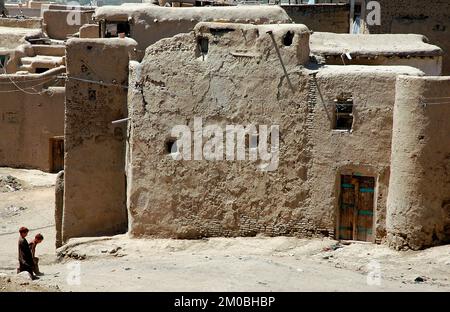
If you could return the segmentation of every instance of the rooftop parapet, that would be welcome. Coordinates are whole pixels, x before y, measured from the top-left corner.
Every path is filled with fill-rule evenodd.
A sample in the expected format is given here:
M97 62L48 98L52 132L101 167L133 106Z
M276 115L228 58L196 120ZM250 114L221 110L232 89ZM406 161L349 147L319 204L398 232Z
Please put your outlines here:
M170 21L205 21L255 23L261 24L266 23L289 23L291 20L284 10L277 6L248 6L244 8L236 6L230 7L192 7L183 8L161 7L145 3L141 4L133 4L129 3L118 6L103 6L96 9L94 19L98 21L103 19L110 21L127 21L131 18L148 21L148 23Z
M43 36L42 30L38 28L32 28L10 27L0 27L0 51L10 50L14 49L20 45L26 43L26 38L39 37Z
M200 22L211 22L234 23L259 24L291 23L291 20L284 10L277 6L251 6L243 8L241 7L188 7L184 8L162 7L146 4L124 4L120 6L104 6L97 9L93 18L100 24L100 37L119 37L119 35L130 37L137 41L140 56L142 56L146 48L161 39L170 37L182 33L187 33L193 30L196 24Z
M323 32L315 32L311 37L311 52L315 54L324 55L341 55L344 53L349 53L353 56L443 56L443 50L437 46L433 45L427 43L427 39L424 35L410 34L373 34L369 35L365 34L358 35L352 34L339 34Z
M310 31L305 25L297 24L256 25L227 23L201 22L197 24L194 30L199 45L200 53L206 54L219 53L229 53L235 57L248 57L257 58L265 56L273 52L279 53L283 63L292 64L306 64L309 60L309 39Z

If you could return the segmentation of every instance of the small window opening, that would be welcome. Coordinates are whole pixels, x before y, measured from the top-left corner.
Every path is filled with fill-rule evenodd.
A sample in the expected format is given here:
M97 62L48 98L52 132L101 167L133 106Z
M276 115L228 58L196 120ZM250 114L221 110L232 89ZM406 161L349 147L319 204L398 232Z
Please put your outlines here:
M19 121L19 117L17 112L6 112L3 116L3 120L4 120L8 123L18 123Z
M130 23L128 22L119 22L115 23L108 23L106 24L106 28L104 36L105 38L122 37L130 37Z
M88 90L88 97L90 101L95 101L96 99L96 90Z
M353 16L352 34L359 34L361 30L361 22L362 8L361 4L355 4Z
M447 27L444 25L436 24L438 25L436 25L431 29L434 31L442 31L442 32L446 31Z
M353 99L351 95L347 94L342 94L334 100L335 106L335 123L333 128L337 130L345 130L349 131L352 129L353 121Z
M117 29L118 35L122 34L126 37L130 37L130 26L129 22L125 22L121 23L118 23L117 25Z
M359 16L361 16L362 11L362 7L360 3L359 4L355 4L354 11L354 17Z
M284 36L283 38L283 42L284 46L291 46L293 42L294 34L292 31L288 31Z
M201 53L203 55L207 54L209 49L209 42L208 38L203 37L199 37L197 40L198 46Z
M5 68L8 61L8 55L0 55L0 73L6 73L6 69Z
M49 70L48 68L36 68L35 71L36 74L43 73Z
M234 29L228 28L214 29L216 28L210 28L210 31L212 35L217 36L222 36L230 32L236 31Z
M165 142L165 149L166 153L170 154L172 153L176 153L178 150L177 146L176 139L171 138Z
M0 55L0 66L4 66L6 63L6 55Z

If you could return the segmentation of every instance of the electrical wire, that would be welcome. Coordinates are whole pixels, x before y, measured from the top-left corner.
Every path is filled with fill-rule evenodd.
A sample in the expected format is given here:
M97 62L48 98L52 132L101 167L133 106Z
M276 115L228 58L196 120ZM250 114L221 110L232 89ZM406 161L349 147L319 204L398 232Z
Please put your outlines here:
M430 97L428 98L423 98L424 100L428 100L443 99L450 99L450 97Z
M13 83L17 88L18 89L12 90L8 90L0 91L0 93L8 93L19 92L23 92L27 94L34 95L39 95L48 91L43 91L37 92L34 88L41 85L45 84L51 81L57 81L57 79L53 78L48 78L47 80L40 83L36 84L32 86L22 88L18 87L17 86L17 85ZM24 89L30 89L30 88L34 90L36 92L29 92Z
M42 84L46 83L46 81L44 82L30 87L22 88L8 75L6 75L6 78L20 91L26 94L33 95L38 95L42 94L42 90L41 92L37 92L34 88L35 87ZM5 91L0 91L1 93L16 92L18 91L16 90L9 90ZM0 66L5 72L5 68L4 65L0 64ZM30 92L25 89L31 89L29 88L33 89L34 92Z
M429 103L423 102L423 104L428 105L435 105L446 104L450 104L450 100L449 102L441 102Z
M16 83L25 83L29 82L40 81L45 80L50 78L47 75L46 77L42 77L33 79L19 80L15 80ZM11 82L0 82L0 84L11 84ZM1 74L0 77L2 77ZM26 77L26 75L23 76ZM56 74L55 75L56 77Z
M126 85L124 85L109 83L104 83L106 82L92 80L79 78L76 77L66 76L65 77L59 76L59 78L63 78L70 79L83 82L91 83L100 85L105 86L111 86L120 87L126 89L130 88Z
M56 74L52 75L48 76L50 77L42 77L34 79L20 81L27 83L31 81L39 81L43 80L43 82L27 87L20 87L17 83L17 81L15 81L8 75L6 75L6 79L7 77L10 82L5 82L8 83L12 84L18 89L16 90L12 90L0 91L0 93L21 92L31 95L40 95L48 91L44 90L38 91L34 89L36 87L42 85L51 81L56 80L54 77L58 75ZM5 66L1 64L0 63L0 68L2 68L5 72ZM35 92L30 92L25 89L31 89Z
M29 92L24 89L23 89L19 86L10 78L9 78L13 85L18 89L24 93L31 95L38 95L42 94L42 90L41 92L37 92L32 85L31 90L32 88L34 92Z

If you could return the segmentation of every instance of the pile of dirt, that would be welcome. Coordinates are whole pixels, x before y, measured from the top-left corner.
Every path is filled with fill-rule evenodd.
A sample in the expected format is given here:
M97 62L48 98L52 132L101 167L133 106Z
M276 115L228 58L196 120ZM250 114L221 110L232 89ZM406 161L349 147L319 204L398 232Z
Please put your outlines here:
M19 215L24 211L28 209L26 208L28 207L11 205L7 207L2 211L0 211L0 217L5 218L7 218Z
M12 192L22 190L23 187L21 182L16 177L9 175L5 176L0 176L0 192Z
M41 285L34 281L29 281L25 279L18 278L17 276L10 277L6 276L0 276L0 292L52 292L59 291L59 288L55 287L49 287Z

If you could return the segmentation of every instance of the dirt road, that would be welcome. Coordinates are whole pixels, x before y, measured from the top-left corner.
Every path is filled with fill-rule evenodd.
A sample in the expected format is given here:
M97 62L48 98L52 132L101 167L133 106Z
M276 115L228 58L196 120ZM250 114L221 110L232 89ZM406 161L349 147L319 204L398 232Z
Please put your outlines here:
M19 170L0 168L0 177L9 175L17 178L22 188L0 192L0 276L0 291L27 291L27 287L33 291L55 290L70 291L450 291L450 246L437 247L417 252L396 252L382 245L359 243L344 245L329 239L299 239L286 237L220 238L197 240L129 239L126 235L111 237L75 239L59 251L59 261L54 246L54 175L32 170ZM40 231L45 237L44 243L38 246L38 255L41 259L41 269L45 274L40 280L17 286L14 272L17 265L17 228L23 225L32 229L30 236ZM6 283L5 279L12 277L13 281Z

